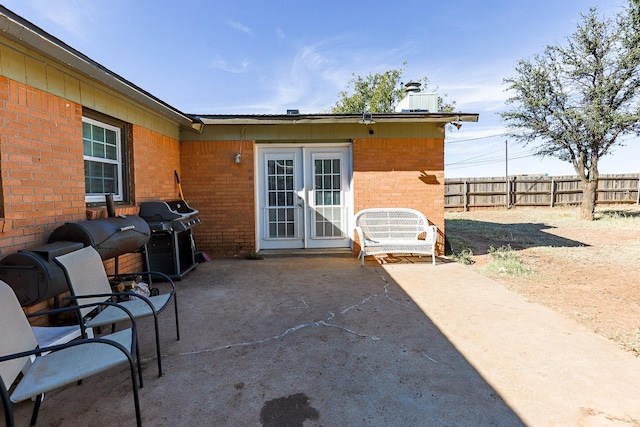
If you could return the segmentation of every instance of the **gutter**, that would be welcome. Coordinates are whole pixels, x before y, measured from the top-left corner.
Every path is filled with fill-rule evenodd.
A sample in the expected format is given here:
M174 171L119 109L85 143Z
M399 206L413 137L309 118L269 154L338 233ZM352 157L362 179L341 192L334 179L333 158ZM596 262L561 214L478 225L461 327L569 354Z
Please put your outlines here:
M195 115L189 115L206 125L235 124L242 125L305 124L360 124L362 120L362 114L308 114L252 115ZM452 122L477 122L480 114L474 113L371 113L372 123L437 123L444 124Z

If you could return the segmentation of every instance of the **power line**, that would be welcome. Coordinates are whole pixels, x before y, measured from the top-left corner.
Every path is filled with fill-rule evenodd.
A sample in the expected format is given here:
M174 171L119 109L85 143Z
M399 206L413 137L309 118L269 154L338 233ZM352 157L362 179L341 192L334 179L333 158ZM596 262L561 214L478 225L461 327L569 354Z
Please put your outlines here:
M475 141L479 140L505 136L512 136L514 133L500 133L502 134L497 134L479 137L471 138L460 140L445 140L445 144L452 144L468 142ZM638 134L626 134L619 137L621 143L638 137Z
M449 169L460 169L483 165L486 165L500 163L504 163L505 159L504 156L495 156L485 159L481 159L474 161L469 162L468 160L472 160L473 159L468 159L457 162L450 163L444 165ZM535 156L533 154L526 152L520 152L508 156L508 161L531 157Z
M475 156L453 162L445 164L446 166L459 164L472 163L480 163L491 162L495 161L504 160L504 155L496 156L487 159L485 157L498 152L502 153L504 151L501 149L496 150L485 153ZM520 158L534 155L529 151L521 151L514 154L513 153L507 158ZM476 162L473 161L476 160Z
M466 142L475 141L479 140L505 136L512 135L511 133L500 133L502 134L498 134L480 137L464 139L465 140L452 140L454 141L449 140L449 141L445 140L445 144L453 144Z
M477 160L476 161L468 162L463 161L447 164L444 166L459 165L477 165L482 164L501 163L505 161L505 156L495 156L490 158ZM519 152L521 153L510 154L507 160L515 160L524 158L533 157L534 155L530 153L524 152Z
M455 162L447 164L444 165L452 165L461 163L465 163L465 162L483 157L494 153L500 152L503 150L496 150L494 151L493 151L476 156L465 159Z
M469 168L478 166L487 165L505 162L505 156L495 156L487 158L482 158L503 150L495 150L493 151L465 159L449 163L445 163L445 167L449 170ZM456 141L446 141L444 142L450 144L454 143L475 141L485 139L509 135L513 135L510 133L499 134ZM530 152L523 151L517 153L508 155L507 161L521 159L536 156ZM620 137L618 141L621 143L627 142L630 140L638 138L638 134L628 134Z

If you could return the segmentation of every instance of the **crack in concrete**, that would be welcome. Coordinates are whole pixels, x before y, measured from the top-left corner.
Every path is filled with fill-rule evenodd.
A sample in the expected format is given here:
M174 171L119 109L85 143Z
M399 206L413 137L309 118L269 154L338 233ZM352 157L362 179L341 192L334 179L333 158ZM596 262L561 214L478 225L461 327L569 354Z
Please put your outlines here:
M358 337L370 339L376 341L381 339L374 335L369 335L363 334L343 326L328 322L336 317L335 313L329 311L329 317L323 320L314 321L297 325L287 329L282 333L259 340L228 344L212 348L178 353L182 356L216 352L217 351L239 347L245 347L263 344L271 341L280 339L292 333L311 326L321 326L338 329ZM408 304L393 299L389 294L388 288L390 284L384 275L380 272L378 268L374 269L385 284L383 287L383 294L385 298L393 303L409 308ZM380 292L364 298L359 302L348 307L340 311L339 314L343 315L356 308L365 304L371 300L380 296ZM299 298L305 307L292 307L295 308L308 308L309 306L302 295ZM435 362L432 358L429 359Z
M303 306L297 306L291 307L291 309L308 308L309 308L309 306L304 299L303 295L297 298L302 302ZM292 297L287 297L287 299L292 299Z
M438 362L425 353L424 352L423 357L424 357L431 361L435 363L439 363Z
M384 275L380 271L378 267L374 267L375 272L376 272L385 284L384 289L385 298L386 298L392 302L398 304L407 308L411 308L408 304L398 301L390 297L388 292L388 288L390 284Z

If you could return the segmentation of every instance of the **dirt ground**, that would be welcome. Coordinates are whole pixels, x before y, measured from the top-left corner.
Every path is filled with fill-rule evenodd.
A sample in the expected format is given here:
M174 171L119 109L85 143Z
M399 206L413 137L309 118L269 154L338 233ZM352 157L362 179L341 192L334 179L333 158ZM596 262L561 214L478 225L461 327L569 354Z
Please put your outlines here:
M613 341L626 350L640 354L640 206L616 206L597 209L597 220L590 222L580 221L578 208L525 208L446 213L446 233L454 248L461 243L468 246L473 252L471 268L492 277L506 287L527 297L530 301L542 304L580 323L591 330ZM486 267L493 258L487 253L490 246L496 248L509 244L532 273L518 276L490 273Z

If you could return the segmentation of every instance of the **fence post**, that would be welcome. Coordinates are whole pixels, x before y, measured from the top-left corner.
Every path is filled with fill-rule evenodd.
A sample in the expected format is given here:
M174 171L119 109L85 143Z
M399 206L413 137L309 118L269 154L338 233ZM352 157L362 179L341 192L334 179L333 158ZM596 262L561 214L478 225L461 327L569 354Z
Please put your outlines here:
M550 200L550 207L554 208L555 196L555 180L552 176L551 178L551 190L550 195L551 199Z
M640 205L640 175L638 175L638 184L637 201L637 205Z
M506 189L505 191L506 209L508 210L510 207L510 203L511 187L509 179L507 175L505 182Z
M516 194L517 188L516 179L517 181L517 176L513 176L510 180L510 187L509 191L510 205L516 207L517 205L517 199Z
M465 213L468 209L468 182L465 180L463 184L463 210Z
M505 184L506 188L505 189L505 193L506 209L508 210L510 206L510 185L509 181L508 164L508 140L505 140Z

